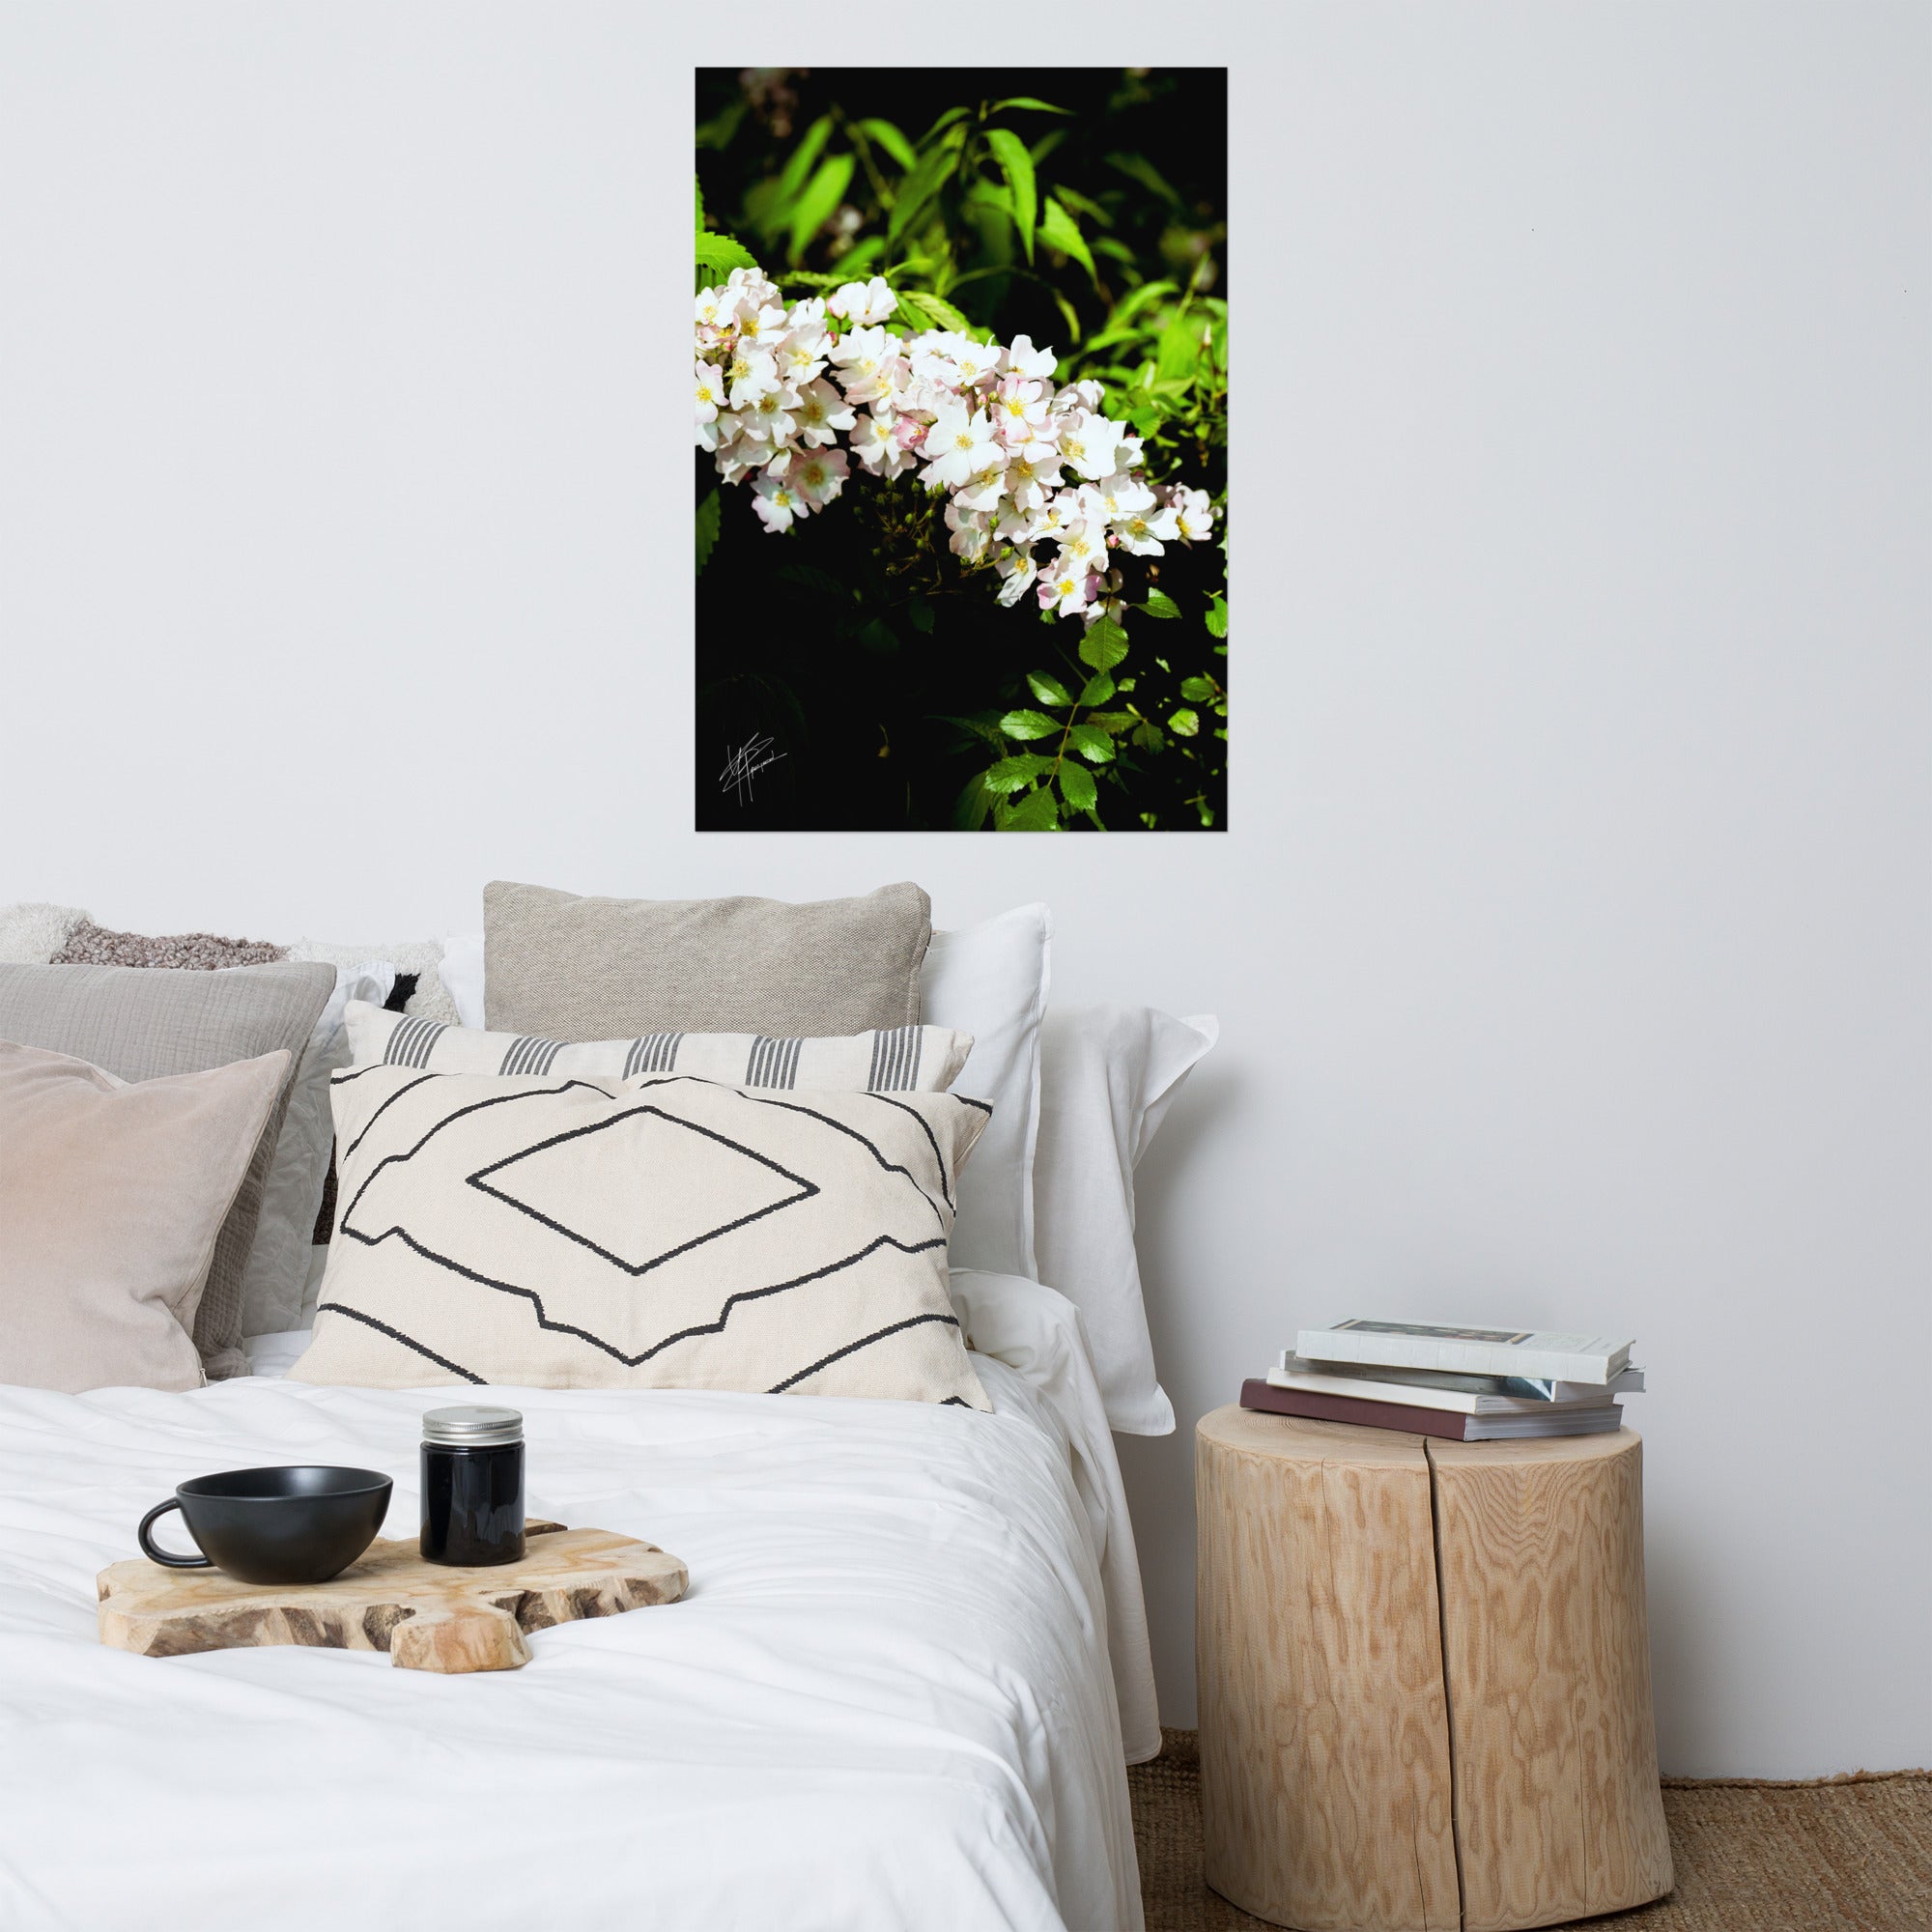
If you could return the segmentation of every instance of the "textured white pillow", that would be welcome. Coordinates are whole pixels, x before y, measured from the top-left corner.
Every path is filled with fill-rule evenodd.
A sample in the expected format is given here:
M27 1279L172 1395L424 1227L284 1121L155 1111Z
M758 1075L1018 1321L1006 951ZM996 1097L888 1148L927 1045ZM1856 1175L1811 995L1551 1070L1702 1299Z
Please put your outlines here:
M327 1083L332 1072L351 1064L351 1045L345 1025L345 1011L351 1001L383 1002L394 987L395 968L383 961L336 968L336 986L317 1020L297 1073L264 1189L256 1234L245 1264L242 1282L242 1332L244 1338L287 1330L299 1324L313 1234L328 1174L332 1132Z
M1153 1009L1112 1005L1050 1011L1043 1026L1040 1124L1034 1177L1039 1278L1079 1306L1111 1427L1125 1434L1163 1435L1174 1429L1174 1412L1155 1372L1135 1247L1134 1170L1186 1076L1218 1040L1218 1022L1210 1015L1179 1020Z
M286 948L289 960L318 962L353 970L370 959L390 962L398 975L416 975L417 985L404 1007L407 1014L447 1024L457 1023L457 1009L439 973L446 943L440 939L400 941L383 945L357 945L300 938Z
M953 1264L1039 1279L1035 1243L1034 1170L1040 1103L1040 1030L1050 980L1051 918L1044 903L1020 906L963 930L933 932L922 972L922 1017L926 1023L972 1035L973 1051L953 1085L956 1092L989 1102L993 1116L960 1182L959 1213L952 1245Z
M480 931L447 937L438 971L443 986L455 1008L460 1025L468 1029L485 1029L485 934Z
M947 1293L947 1254L958 1168L984 1125L984 1110L947 1094L771 1093L671 1075L628 1081L424 1074L406 1066L379 1065L337 1074L331 1086L342 1202L311 1345L289 1374L295 1381L408 1388L458 1380L549 1387L677 1387L895 1398L988 1408Z

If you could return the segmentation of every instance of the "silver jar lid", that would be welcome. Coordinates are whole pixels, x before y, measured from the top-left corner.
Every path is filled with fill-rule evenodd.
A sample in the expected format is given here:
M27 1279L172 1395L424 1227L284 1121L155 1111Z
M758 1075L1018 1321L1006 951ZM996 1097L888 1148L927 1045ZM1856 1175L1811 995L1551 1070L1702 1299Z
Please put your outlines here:
M509 1407L480 1406L447 1407L426 1412L421 1420L425 1444L464 1447L511 1444L523 1441L523 1419L521 1412Z

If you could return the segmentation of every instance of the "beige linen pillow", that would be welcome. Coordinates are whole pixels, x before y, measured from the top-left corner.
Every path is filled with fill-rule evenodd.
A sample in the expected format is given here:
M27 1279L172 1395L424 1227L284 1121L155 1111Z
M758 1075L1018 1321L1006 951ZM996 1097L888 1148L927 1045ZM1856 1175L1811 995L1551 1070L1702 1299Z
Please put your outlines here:
M194 1319L194 1336L207 1376L215 1379L250 1372L241 1346L244 1277L294 1073L335 983L335 971L324 965L284 962L212 972L156 971L131 967L0 963L0 1038L79 1059L131 1083L209 1069L284 1050L286 1077L222 1227Z
M878 1397L988 1407L948 1294L947 1256L959 1167L984 1124L985 1107L942 1093L774 1093L673 1075L612 1080L429 1074L382 1064L333 1077L341 1207L310 1347L289 1373L296 1381L412 1388L454 1381L602 1388L681 1387Z
M123 1384L176 1391L201 1386L204 1377L191 1330L220 1231L281 1094L291 1059L284 1049L206 1071L130 1083L70 1056L0 1041L0 1381L71 1392Z
M494 882L485 889L485 1019L490 1029L564 1040L599 1040L667 1032L759 1034L778 1037L836 1037L920 1024L920 972L931 933L928 896L913 883L890 885L863 897L799 904L751 897L668 902L582 896L534 886Z

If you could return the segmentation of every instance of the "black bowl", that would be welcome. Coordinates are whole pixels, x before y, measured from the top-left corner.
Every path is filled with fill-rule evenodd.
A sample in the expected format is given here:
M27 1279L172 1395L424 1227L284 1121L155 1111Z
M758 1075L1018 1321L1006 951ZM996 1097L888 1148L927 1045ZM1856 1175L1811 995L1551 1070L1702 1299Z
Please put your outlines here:
M390 1499L392 1479L374 1470L324 1465L295 1465L229 1471L190 1480L144 1518L137 1532L143 1552L152 1560L171 1568L217 1567L242 1581L260 1584L319 1583L339 1575L364 1552L382 1526ZM150 1528L162 1514L178 1508L202 1553L200 1557L175 1555L156 1547Z

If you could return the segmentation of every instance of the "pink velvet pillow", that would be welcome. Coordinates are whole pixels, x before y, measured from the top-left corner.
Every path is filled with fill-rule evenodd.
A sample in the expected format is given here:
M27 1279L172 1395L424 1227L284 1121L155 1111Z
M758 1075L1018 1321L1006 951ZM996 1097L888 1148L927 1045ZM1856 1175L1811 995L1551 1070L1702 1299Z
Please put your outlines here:
M191 1331L216 1240L287 1075L290 1057L284 1049L204 1071L129 1083L71 1056L0 1041L0 1382L73 1392L110 1385L185 1391L205 1380Z

